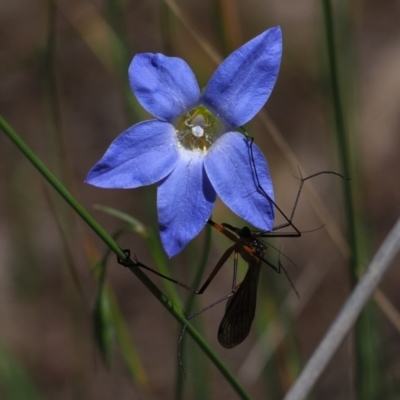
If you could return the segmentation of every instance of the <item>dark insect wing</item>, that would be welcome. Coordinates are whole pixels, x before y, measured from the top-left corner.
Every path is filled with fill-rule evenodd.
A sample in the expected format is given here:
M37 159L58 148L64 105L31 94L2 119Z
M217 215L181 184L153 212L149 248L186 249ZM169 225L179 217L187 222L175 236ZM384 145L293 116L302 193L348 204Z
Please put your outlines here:
M233 348L242 342L248 335L255 315L257 291L259 277L261 266L261 261L255 261L249 264L249 268L243 281L240 285L235 293L229 301L226 308L225 314L221 322L218 333L218 339L220 344L226 348Z

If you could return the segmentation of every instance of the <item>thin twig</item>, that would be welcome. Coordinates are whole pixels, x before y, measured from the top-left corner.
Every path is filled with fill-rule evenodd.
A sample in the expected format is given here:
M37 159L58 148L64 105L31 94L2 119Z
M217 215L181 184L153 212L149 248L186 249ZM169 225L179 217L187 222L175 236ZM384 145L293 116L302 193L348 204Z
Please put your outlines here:
M365 305L376 289L384 274L389 268L400 250L400 217L396 224L374 257L365 273L359 281L350 297L343 308L339 315L333 323L327 334L303 370L299 377L286 396L284 400L300 400L305 399L330 360L350 330Z

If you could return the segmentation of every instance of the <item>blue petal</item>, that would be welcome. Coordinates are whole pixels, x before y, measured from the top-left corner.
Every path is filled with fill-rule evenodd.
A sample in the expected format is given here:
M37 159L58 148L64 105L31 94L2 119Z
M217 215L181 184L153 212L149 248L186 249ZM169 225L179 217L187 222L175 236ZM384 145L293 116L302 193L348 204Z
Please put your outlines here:
M204 156L201 152L185 150L180 151L180 159L178 164L172 173L159 184L157 197L158 205L158 214L161 239L164 247L169 257L173 256L180 252L185 245L197 235L206 223L210 216L216 199L216 194L205 172L203 164Z
M179 58L168 57L161 54L143 53L135 56L132 61L129 68L129 80L133 91L141 105L151 114L157 118L164 121L172 122L175 118L188 111L199 103L200 97L200 91L195 77L192 71L185 61Z
M106 188L133 188L151 184L159 181L170 173L178 162L178 154L175 130L173 126L168 123L155 120L150 120L132 126L115 139L99 162L89 171L86 182L95 186Z
M227 124L232 127L242 126L254 117L263 106L269 97L276 81L280 65L282 50L282 36L280 27L270 29L248 42L229 56L218 68L207 85L203 97L203 104Z
M228 132L219 138L210 149L204 161L206 172L213 186L221 200L233 211L242 218L256 227L261 229L270 231L272 229L274 220L274 208L267 196L259 190L254 172L255 165L259 182L269 197L273 200L274 196L272 182L266 161L262 153L254 143L252 144L253 156L253 161L251 155L251 145L249 140L239 133L235 132Z

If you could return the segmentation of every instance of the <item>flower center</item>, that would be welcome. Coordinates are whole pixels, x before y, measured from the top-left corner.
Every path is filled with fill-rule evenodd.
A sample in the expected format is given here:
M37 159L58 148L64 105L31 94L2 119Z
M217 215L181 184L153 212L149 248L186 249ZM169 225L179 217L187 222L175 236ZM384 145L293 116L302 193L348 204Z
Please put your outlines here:
M221 134L223 129L223 123L217 118L207 109L203 106L198 106L178 118L176 125L176 131L179 145L187 150L207 152L210 147Z

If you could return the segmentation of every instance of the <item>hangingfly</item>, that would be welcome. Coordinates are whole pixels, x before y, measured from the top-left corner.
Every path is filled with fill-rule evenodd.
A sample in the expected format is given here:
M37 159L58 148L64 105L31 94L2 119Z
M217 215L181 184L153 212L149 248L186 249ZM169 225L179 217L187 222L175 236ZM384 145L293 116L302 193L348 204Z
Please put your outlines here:
M263 258L267 248L266 244L262 242L259 238L264 237L275 237L280 236L278 232L251 231L248 227L237 228L225 223L220 225L209 219L208 223L233 241L234 245L228 248L217 264L220 269L229 256L234 252L234 267L232 288L232 292L227 296L228 300L225 313L218 330L218 339L220 344L226 348L233 348L242 342L248 335L255 315L257 291L260 271L263 262L279 273L283 270L288 278L290 283L296 292L297 292L292 282L284 269L280 263L276 266ZM244 278L240 284L236 285L238 258L239 254L248 263L248 269Z
M248 270L242 282L233 289L232 295L229 299L226 308L225 314L220 324L218 332L218 340L221 345L226 348L233 348L242 342L248 335L255 315L257 291L261 265L265 252L267 248L265 244L255 238L247 227L240 229L235 228L227 224L223 224L223 228L226 228L236 233L239 237L233 248L234 254L235 272L236 274L237 266L238 253L248 264ZM210 220L209 223L222 232L221 227Z

